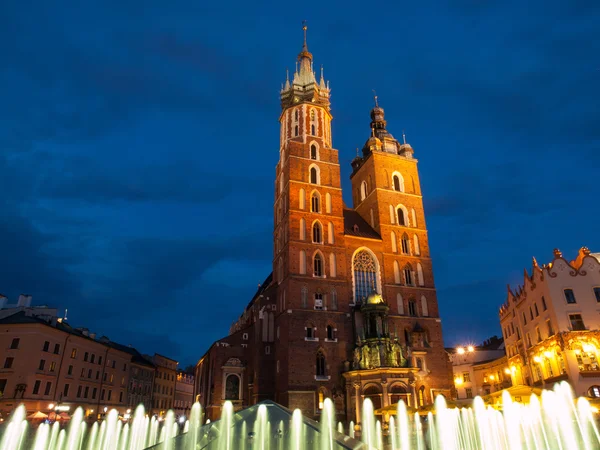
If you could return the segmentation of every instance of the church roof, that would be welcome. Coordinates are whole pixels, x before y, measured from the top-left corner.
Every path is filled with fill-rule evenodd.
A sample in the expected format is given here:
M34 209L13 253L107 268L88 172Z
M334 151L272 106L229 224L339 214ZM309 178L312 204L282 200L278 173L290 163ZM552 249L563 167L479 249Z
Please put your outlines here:
M344 234L347 235L375 239L381 239L380 235L362 218L358 212L352 209L343 209L344 225Z

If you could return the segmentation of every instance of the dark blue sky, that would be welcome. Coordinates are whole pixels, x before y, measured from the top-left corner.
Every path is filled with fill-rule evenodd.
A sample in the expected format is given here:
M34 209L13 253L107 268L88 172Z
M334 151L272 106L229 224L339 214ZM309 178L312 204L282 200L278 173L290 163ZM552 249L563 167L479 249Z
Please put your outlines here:
M596 1L511 1L385 2L293 3L170 1L35 2L11 0L0 2L0 208L0 291L14 300L21 291L34 295L34 301L69 309L69 321L148 352L159 351L186 364L196 362L214 339L223 336L271 268L273 182L278 153L278 90L301 47L301 19L309 20L309 47L315 56L315 67L323 64L332 89L334 147L339 149L348 205L349 162L368 136L372 91L376 88L392 134L405 132L418 157L437 287L447 345L478 340L499 332L497 309L505 299L506 283L518 284L533 255L545 263L557 246L570 258L582 244L600 252L598 186L600 151L600 3Z

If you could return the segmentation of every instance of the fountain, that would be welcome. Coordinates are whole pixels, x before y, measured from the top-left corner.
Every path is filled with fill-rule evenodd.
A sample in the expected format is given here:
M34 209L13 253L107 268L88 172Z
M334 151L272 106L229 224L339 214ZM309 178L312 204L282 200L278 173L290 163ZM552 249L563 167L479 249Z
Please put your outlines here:
M362 423L360 427L360 440L354 439L355 427L351 421L347 428L336 420L333 402L327 398L324 402L320 423L304 417L299 410L291 411L273 402L265 401L236 413L230 401L224 404L221 420L203 422L202 412L199 404L193 405L188 422L178 423L170 410L162 424L154 418L149 419L140 404L129 422L121 422L115 410L110 411L102 423L95 422L89 428L80 409L75 412L67 428L62 428L58 423L40 425L35 431L27 425L25 408L21 405L14 411L8 424L4 424L0 438L0 450L201 450L354 450L454 450L581 449L588 450L600 448L600 434L589 402L583 398L575 399L569 385L564 382L543 392L540 399L533 394L528 405L513 402L508 392L503 394L502 412L485 405L480 397L474 399L472 408L448 408L442 395L435 400L435 415L429 412L425 420L417 412L410 414L402 400L398 403L396 413L387 423L381 423L374 414L372 404L368 398L363 402ZM343 433L346 428L350 437Z

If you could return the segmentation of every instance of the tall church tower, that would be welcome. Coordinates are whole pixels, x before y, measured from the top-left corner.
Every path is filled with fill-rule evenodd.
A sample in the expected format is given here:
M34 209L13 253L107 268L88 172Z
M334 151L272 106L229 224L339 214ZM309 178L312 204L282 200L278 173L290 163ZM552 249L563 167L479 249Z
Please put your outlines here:
M388 302L395 300L396 312L401 315L406 314L410 316L437 316L437 300L431 295L415 298L416 302L406 302L410 296L414 297L414 287L424 287L434 291L433 271L430 257L424 211L416 160L411 146L406 143L404 135L401 143L388 131L383 109L379 105L375 96L375 106L371 111L371 135L364 145L362 151L362 158L357 156L352 162L353 171L351 175L354 209L380 234L383 244L384 285L386 288L383 293Z
M288 76L280 92L281 105L280 126L280 158L276 168L274 230L273 278L278 285L278 303L276 325L279 338L275 357L278 362L276 380L278 396L276 400L290 407L304 406L313 401L314 394L307 395L308 391L316 392L319 386L329 386L331 377L327 373L339 373L347 354L331 344L345 338L341 321L331 320L332 315L344 315L339 310L338 301L348 298L345 262L343 203L342 197L338 151L332 148L330 100L330 88L324 79L322 68L318 82L313 67L313 56L308 50L306 39L307 26L303 26L304 41L292 80ZM319 361L328 367L318 368Z

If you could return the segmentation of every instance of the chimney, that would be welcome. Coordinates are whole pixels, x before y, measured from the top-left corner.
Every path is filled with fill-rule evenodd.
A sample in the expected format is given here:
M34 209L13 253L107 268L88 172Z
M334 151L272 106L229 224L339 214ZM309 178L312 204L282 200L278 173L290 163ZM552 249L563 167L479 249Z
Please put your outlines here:
M17 306L20 307L30 307L31 305L32 297L31 295L21 294L19 297Z

